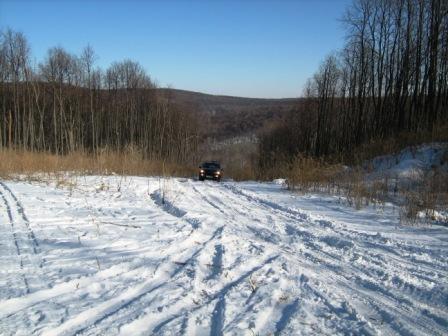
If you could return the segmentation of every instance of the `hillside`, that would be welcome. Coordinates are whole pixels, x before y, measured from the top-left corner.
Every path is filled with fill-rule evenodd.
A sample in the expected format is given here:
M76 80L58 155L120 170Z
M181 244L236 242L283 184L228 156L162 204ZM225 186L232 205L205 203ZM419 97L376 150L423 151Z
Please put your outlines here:
M285 118L288 114L297 109L302 99L298 98L270 99L238 97L206 94L202 93L175 89L166 89L162 88L157 90L167 98L171 99L174 104L183 109L196 112L200 115L203 133L207 137L211 137L220 140L242 136L250 136L257 133L262 129Z

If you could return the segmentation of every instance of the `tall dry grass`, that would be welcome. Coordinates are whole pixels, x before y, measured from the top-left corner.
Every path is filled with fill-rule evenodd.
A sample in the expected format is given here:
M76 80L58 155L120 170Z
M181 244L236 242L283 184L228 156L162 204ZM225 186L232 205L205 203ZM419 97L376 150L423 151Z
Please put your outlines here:
M357 209L370 205L377 207L384 207L386 201L391 201L399 205L400 221L406 224L414 224L424 222L448 222L446 215L439 216L439 214L448 211L448 173L435 167L427 172L416 177L411 181L403 181L396 177L392 178L386 175L371 178L368 171L359 167L346 167L339 164L330 164L321 159L299 156L289 165L286 182L289 189L299 192L322 192L339 196L343 196L347 203Z
M415 224L423 220L442 222L448 225L448 219L446 213L448 210L448 172L435 168L421 175L417 183L402 189L401 193L402 197L402 204L400 210L400 221L410 224Z
M29 175L40 173L72 172L82 174L108 174L131 175L157 175L180 176L191 176L195 171L192 167L188 167L174 163L158 160L150 160L144 159L140 152L132 149L127 150L121 153L107 150L102 150L95 155L83 152L75 152L64 155L56 155L52 153L5 149L0 151L0 176L5 177L12 177L20 174Z
M293 162L282 169L287 169L286 173L288 186L292 191L297 189L304 192L317 191L322 191L324 190L330 192L337 186L337 182L344 173L345 167L339 164L330 164L321 159L302 156L298 156L292 161Z
M378 191L379 184L369 185L365 180L365 175L361 169L357 168L349 168L340 164L331 164L323 160L309 157L298 156L291 164L288 170L286 183L289 189L294 191L306 193L311 192L323 192L327 194L343 195L349 205L359 209L371 203L380 203L379 190Z

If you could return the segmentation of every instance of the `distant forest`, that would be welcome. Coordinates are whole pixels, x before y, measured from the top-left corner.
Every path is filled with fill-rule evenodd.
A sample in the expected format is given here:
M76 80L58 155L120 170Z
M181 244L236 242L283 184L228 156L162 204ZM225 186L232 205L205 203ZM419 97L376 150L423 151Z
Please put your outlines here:
M448 0L357 0L347 9L342 21L346 31L346 42L341 51L330 54L323 62L315 74L307 83L304 94L305 100L296 113L288 118L287 123L262 136L260 146L260 165L269 169L280 158L292 158L297 155L320 157L348 157L356 147L374 141L396 137L401 133L442 132L448 135L448 22Z
M355 0L342 19L346 32L346 42L342 49L329 55L305 87L303 97L284 122L271 123L259 137L258 168L268 169L282 161L301 155L314 157L337 158L347 157L359 146L395 137L402 133L417 134L448 133L448 0ZM139 151L144 159L159 160L191 164L197 156L201 138L201 115L172 102L168 94L161 94L145 70L136 62L129 60L114 63L106 69L97 68L95 61L97 57L92 47L88 46L77 56L60 47L50 48L44 60L36 64L33 60L27 38L21 33L6 29L0 36L0 147L31 151L44 151L59 154L81 151L94 154L106 150L121 152L134 148Z
M167 95L159 96L149 76L138 62L127 60L114 63L105 70L95 66L96 55L92 47L87 46L80 55L74 55L59 47L49 49L46 57L40 64L33 64L29 44L25 36L19 32L7 30L0 36L0 97L1 101L0 138L0 147L34 151L46 151L58 154L65 154L76 151L93 152L108 150L118 152L131 149L140 151L144 159L167 160L183 163L189 161L191 153L196 151L198 139L195 119L191 113L181 111L172 105Z

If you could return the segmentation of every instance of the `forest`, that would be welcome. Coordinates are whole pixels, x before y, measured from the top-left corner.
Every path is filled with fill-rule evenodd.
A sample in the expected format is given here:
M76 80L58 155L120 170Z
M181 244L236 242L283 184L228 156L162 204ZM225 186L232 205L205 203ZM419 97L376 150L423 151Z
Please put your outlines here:
M46 58L35 66L32 61L31 51L26 38L22 33L8 29L1 35L0 48L0 95L2 116L0 120L0 148L35 152L48 152L58 155L63 155L79 151L95 155L99 151L121 152L135 148L144 159L175 161L181 163L191 162L191 157L197 147L197 137L196 120L191 113L180 111L173 106L168 95L161 95L156 92L156 86L140 64L131 60L126 60L114 63L104 70L95 66L97 56L91 46L86 46L80 55L74 55L59 47L49 49Z
M270 169L278 160L289 161L298 155L310 157L321 157L338 162L353 162L359 148L377 142L394 142L401 136L409 142L423 137L427 140L446 140L448 133L448 2L444 0L359 0L347 9L342 21L346 34L346 42L342 49L331 53L323 62L313 77L309 79L304 91L305 100L284 124L263 135L260 142L260 167Z
M446 140L448 135L448 0L356 0L346 11L341 21L345 28L346 40L343 49L330 53L304 87L303 97L287 115L268 125L258 135L258 148L250 167L252 177L271 178L277 166L293 161L298 157L322 158L330 162L356 162L359 149L376 143L384 144L377 154L382 154L383 146L404 137L407 145L422 139L431 141ZM39 62L34 61L26 35L7 28L0 36L0 149L17 150L35 153L43 152L58 155L80 152L90 155L107 152L121 153L135 151L142 160L167 162L194 167L204 154L203 141L205 132L201 114L181 104L175 104L166 92L158 89L146 70L137 62L130 60L115 62L104 70L95 65L98 57L92 46L87 45L78 56L59 46L49 49L45 58ZM220 116L221 124L225 125L225 116Z

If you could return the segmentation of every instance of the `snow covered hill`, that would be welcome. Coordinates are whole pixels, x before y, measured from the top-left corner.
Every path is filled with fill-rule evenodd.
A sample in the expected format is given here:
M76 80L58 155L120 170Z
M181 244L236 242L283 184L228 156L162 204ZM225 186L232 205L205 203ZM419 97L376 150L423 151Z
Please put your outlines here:
M291 195L278 183L218 183L176 179L109 176L105 177L78 177L56 183L3 181L0 186L0 334L85 335L149 335L220 335L365 334L444 335L448 334L448 228L436 226L409 227L399 225L398 212L392 205L358 211L340 204L337 197Z

